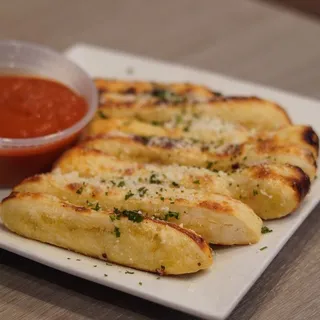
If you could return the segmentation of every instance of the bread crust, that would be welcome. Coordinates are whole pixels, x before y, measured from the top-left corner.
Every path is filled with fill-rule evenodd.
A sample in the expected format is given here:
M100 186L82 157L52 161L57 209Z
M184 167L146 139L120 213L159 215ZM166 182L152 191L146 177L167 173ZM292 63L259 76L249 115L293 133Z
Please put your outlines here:
M285 216L293 212L300 205L310 188L310 179L300 168L286 164L263 164L246 167L227 173L221 172L213 172L204 168L196 168L173 165L148 164L135 162L131 160L120 160L115 157L98 150L76 147L65 153L56 164L55 169L63 174L77 171L81 177L100 177L101 179L128 178L145 183L149 183L151 174L161 175L161 186L168 186L178 185L185 188L230 196L243 202L251 207L257 215L264 219L272 219Z
M12 231L25 237L71 250L89 256L146 271L165 274L178 274L193 273L210 267L212 263L212 256L210 247L201 237L189 230L170 223L154 219L145 218L139 223L132 221L127 217L120 214L117 218L113 219L115 215L113 210L95 211L86 207L75 205L48 194L38 193L24 193L14 192L1 203L1 218L5 226Z
M75 172L70 174L46 174L27 179L13 189L14 191L23 192L44 193L54 195L60 199L64 199L73 204L84 206L96 205L102 209L139 210L146 216L151 217L155 216L183 226L194 231L199 234L210 243L227 245L256 243L260 238L262 222L260 218L245 204L228 196L203 192L196 190L160 185L158 181L159 177L154 175L154 183L145 183L127 178L113 179L102 181L96 178L92 179L83 179Z

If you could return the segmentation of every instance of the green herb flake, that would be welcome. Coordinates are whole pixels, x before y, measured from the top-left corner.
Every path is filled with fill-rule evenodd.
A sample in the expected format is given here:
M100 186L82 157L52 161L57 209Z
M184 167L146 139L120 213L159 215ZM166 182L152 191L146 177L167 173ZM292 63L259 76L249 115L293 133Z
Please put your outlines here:
M155 121L155 120L150 123L155 126L160 126L161 124L161 122L157 121Z
M126 216L127 216L129 220L134 222L138 223L142 222L144 218L142 214L141 215L140 211L132 210L125 210L121 213Z
M162 196L161 195L160 200L164 201L166 199Z
M264 234L273 232L273 230L268 228L267 226L263 226L261 229L261 233Z
M121 181L118 183L118 187L122 187L125 186L125 182L123 181Z
M107 114L106 116L102 110L98 110L97 112L98 116L102 119L107 119L108 118Z
M139 285L142 286L142 282L139 282Z
M127 200L131 197L134 196L134 192L133 194L130 189L127 194L125 196L125 200Z
M98 211L102 208L101 207L98 201L94 207L92 207L93 210Z
M151 175L149 179L149 183L154 184L161 184L161 181L158 179L156 174L154 173L152 174Z
M114 186L117 184L112 180L110 180L111 184Z
M104 277L108 277L108 275L106 274L104 274Z
M82 191L83 193L85 186L86 188L86 184L84 181L82 185L82 186L77 189L76 192L78 194L82 194Z
M98 211L102 208L101 207L99 203L99 202L94 203L89 201L89 200L86 201L88 207L89 207L93 210Z
M168 211L169 212L165 214L164 220L166 221L170 218L174 218L178 220L179 218L179 214L178 212Z
M138 189L139 196L142 197L147 193L148 189L146 187L142 187Z
M254 189L253 190L253 196L259 195L258 194L258 190Z
M262 251L268 248L269 247L265 246L261 248L258 250Z
M190 126L185 126L183 129L184 132L189 132L190 130Z
M136 210L124 210L122 211L116 208L114 208L114 212L116 219L120 220L120 216L124 216L128 218L128 220L132 221L136 223L139 223L144 220L144 218L140 211Z
M129 271L125 271L125 274L134 274L134 272Z
M193 183L196 184L200 184L200 180L194 180Z
M209 162L211 161L207 162L207 167L206 167L209 171L212 167L213 165L213 162Z
M107 192L106 190L105 195L108 196L108 191Z
M120 229L119 228L115 226L114 228L114 232L116 237L119 238L121 234L120 231Z
M178 187L179 189L180 185L174 181L172 183L173 188L174 187Z

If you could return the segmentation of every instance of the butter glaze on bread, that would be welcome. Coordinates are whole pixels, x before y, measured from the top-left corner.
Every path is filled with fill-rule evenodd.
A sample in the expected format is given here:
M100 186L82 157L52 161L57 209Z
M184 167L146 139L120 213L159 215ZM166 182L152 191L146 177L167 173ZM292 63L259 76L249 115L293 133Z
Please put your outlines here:
M1 207L1 218L5 226L10 230L25 237L67 249L93 257L142 270L169 275L193 273L211 266L212 262L211 250L204 240L194 232L166 222L145 218L140 222L135 222L122 215L114 219L115 215L112 210L102 211L95 211L86 207L74 205L50 195L41 193L12 193L9 197L3 200Z
M174 103L153 103L141 101L137 102L128 102L118 101L106 102L101 105L99 110L109 117L137 117L142 120L149 122L156 121L169 121L173 118L183 114L200 115L210 117L217 117L223 120L240 124L249 128L254 128L264 130L274 130L291 124L291 120L285 110L276 104L272 102L254 97L220 97L208 102L200 102L192 103L188 102Z
M95 136L84 141L81 146L86 148L100 150L115 156L120 159L126 160L130 159L137 162L144 163L175 164L200 167L215 170L229 171L244 165L253 165L263 163L271 163L288 164L299 167L313 180L316 174L317 166L315 159L311 151L294 145L283 146L274 144L272 141L259 141L237 145L219 145L219 142L208 143L196 142L189 139L174 139L166 137L148 137L132 135L115 132L111 134Z
M262 223L261 219L247 206L239 201L227 196L199 191L185 188L173 188L169 186L163 186L157 183L158 177L154 177L154 183L150 184L141 183L133 179L106 180L82 178L75 172L68 174L50 174L34 176L24 181L13 189L14 191L50 194L74 204L82 206L97 206L102 209L139 210L146 216L151 217L155 216L183 226L194 231L199 234L210 243L227 245L256 243L260 238Z
M63 173L78 172L80 177L97 177L108 180L124 178L122 180L132 179L146 183L150 182L151 175L156 174L162 186L177 186L209 193L217 193L230 196L243 202L251 207L257 215L264 219L272 219L282 217L291 213L300 205L310 188L310 179L300 168L285 164L262 164L238 169L229 173L220 172L213 172L204 168L197 168L174 165L142 164L128 160L120 160L101 151L76 147L66 152L56 164L55 170Z
M188 83L179 82L175 83L145 82L147 81L127 81L111 79L106 79L97 78L94 81L98 91L100 104L124 102L129 103L139 103L141 102L156 103L168 101L188 101L192 102L197 101L207 101L221 94L218 94L205 86Z
M268 131L248 129L238 124L227 122L218 118L198 117L196 118L192 117L182 116L163 123L158 122L150 123L133 118L111 118L107 119L97 118L91 121L86 132L86 136L94 136L108 133L114 131L120 131L125 133L150 137L154 136L174 138L178 139L183 138L196 140L206 142L222 141L225 143L239 144L248 142L252 143L257 141L280 146L296 146L310 150L316 159L318 155L319 147L319 139L312 127L301 125L292 125L276 130Z

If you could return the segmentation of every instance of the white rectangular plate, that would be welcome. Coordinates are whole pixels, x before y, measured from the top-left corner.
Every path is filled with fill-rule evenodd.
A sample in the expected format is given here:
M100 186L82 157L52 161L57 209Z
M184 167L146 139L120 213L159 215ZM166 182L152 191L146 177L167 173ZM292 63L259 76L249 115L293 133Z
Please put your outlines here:
M170 307L207 319L225 319L248 290L254 283L284 245L289 238L310 213L320 199L320 181L316 180L310 193L299 210L287 218L268 223L273 232L263 236L259 244L243 247L236 247L219 249L216 253L214 265L210 270L192 276L176 277L164 277L160 279L154 275L137 271L133 274L125 273L128 268L106 265L104 262L31 240L27 240L5 230L0 220L0 247L28 258L66 272L158 303ZM111 77L129 79L142 79L164 81L186 81L204 84L225 94L237 95L255 95L275 101L285 107L295 123L311 124L319 135L320 129L320 118L318 114L320 107L320 102L291 94L207 72L133 56L117 52L84 45L76 45L67 52L68 57L77 63L94 77ZM1 191L0 197L5 195L8 191ZM266 250L260 251L259 248L267 246Z

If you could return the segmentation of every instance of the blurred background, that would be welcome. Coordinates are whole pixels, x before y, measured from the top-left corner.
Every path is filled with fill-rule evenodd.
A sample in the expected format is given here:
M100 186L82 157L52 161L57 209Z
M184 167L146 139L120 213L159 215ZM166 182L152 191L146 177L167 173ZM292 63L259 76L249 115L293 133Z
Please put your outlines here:
M320 66L319 62L320 48L320 0L251 0L168 0L156 1L140 0L128 1L94 0L90 1L82 0L12 0L8 1L0 0L0 38L5 39L12 38L42 43L58 50L64 50L76 42L84 42L157 58L186 64L253 81L320 98L320 92L314 84L320 82Z

